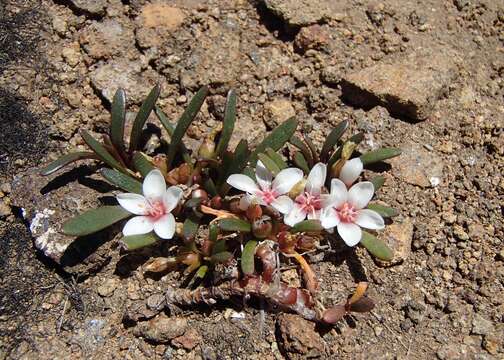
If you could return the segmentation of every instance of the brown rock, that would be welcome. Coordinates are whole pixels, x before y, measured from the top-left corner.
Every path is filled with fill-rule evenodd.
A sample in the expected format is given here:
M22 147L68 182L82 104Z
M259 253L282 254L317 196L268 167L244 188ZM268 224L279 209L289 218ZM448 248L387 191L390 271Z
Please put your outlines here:
M273 13L285 21L286 25L292 27L300 27L322 22L331 19L333 15L341 12L341 7L340 2L328 0L263 0L267 8Z
M289 314L283 314L278 317L277 323L278 333L277 340L284 353L288 359L302 359L320 357L324 355L325 351L325 344L321 337L315 330L315 324L302 318L297 315Z
M411 252L411 246L413 234L413 225L410 219L406 218L401 222L391 224L386 226L384 230L378 234L378 237L384 241L393 252L393 256L392 260L385 262L386 261L377 260L378 264L385 266L391 266L402 262L408 258Z
M97 291L100 296L104 297L108 297L112 295L117 287L117 286L119 282L117 279L113 278L108 278L102 283L98 286Z
M186 318L169 318L163 315L160 315L155 318L147 322L143 322L137 325L137 326L134 330L134 336L143 337L148 340L160 343L166 343L175 338L182 336L186 331L188 326Z
M191 328L185 332L184 335L177 337L173 339L172 344L176 347L181 347L187 350L191 350L195 348L202 340L201 336L197 330L193 328Z
M311 49L318 49L328 44L330 37L326 30L320 25L316 24L311 26L305 27L301 29L295 39L295 45L299 50L304 51Z
M76 44L71 44L70 46L63 48L61 54L66 63L72 67L77 65L81 60L81 55L80 53L78 44L74 43Z
M349 74L342 79L342 88L343 96L350 102L360 107L369 108L379 105L386 107L391 114L408 118L416 121L425 119L430 116L438 99L443 95L457 75L456 55L437 49L432 49L427 53L415 53L404 59L392 64L383 63Z
M434 151L429 151L419 144L412 142L410 142L402 146L401 145L402 152L401 156L391 159L392 168L393 174L409 184L416 185L422 187L435 187L441 183L443 175L443 161Z
M0 200L0 218L4 218L12 214L11 208L4 200Z
M499 344L502 340L503 339L500 340L496 337L492 335L489 335L485 336L482 344L484 349L488 351L489 353L496 356L499 350Z
M273 129L274 128L285 121L291 117L295 115L295 111L290 101L283 99L278 99L270 102L265 105L264 114L264 122L269 129Z
M181 9L164 4L158 3L148 4L142 7L141 13L137 21L137 29L136 34L138 42L141 46L147 48L161 45L164 40L174 31L182 25L186 17L184 13Z
M84 29L80 35L79 40L85 51L93 58L97 59L104 58L108 58L114 55L125 53L126 49L133 47L134 41L134 35L132 30L126 27L114 19L107 19L102 22L93 22Z
M73 8L83 12L88 13L94 15L103 15L105 11L105 8L107 4L107 0L68 0Z

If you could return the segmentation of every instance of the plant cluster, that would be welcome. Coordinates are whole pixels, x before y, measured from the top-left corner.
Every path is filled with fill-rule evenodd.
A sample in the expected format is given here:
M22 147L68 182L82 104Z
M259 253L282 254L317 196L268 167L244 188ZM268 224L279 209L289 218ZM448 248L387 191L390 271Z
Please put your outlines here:
M283 308L300 314L310 320L333 324L350 311L369 311L375 305L365 294L367 283L359 283L354 294L346 303L326 308L316 299L320 282L305 257L306 252L323 251L335 242L342 241L348 246L362 245L375 257L388 261L392 255L390 249L372 233L385 227L384 219L396 215L395 210L372 202L373 194L384 184L384 178L379 176L357 183L365 166L399 155L400 151L394 148L383 148L358 155L356 150L363 137L362 132L342 140L349 123L344 120L330 132L319 150L307 134L296 135L297 122L294 117L279 125L252 149L244 138L231 150L228 145L234 129L236 116L236 94L232 90L228 94L222 121L205 137L198 150L193 153L184 145L183 138L207 96L208 90L205 86L197 92L177 122L173 124L155 104L161 89L156 85L142 104L134 121L128 143L124 137L126 102L124 90L117 90L112 103L110 133L100 142L85 131L80 134L91 151L68 153L41 170L41 175L48 175L68 164L81 159L95 159L102 162L101 175L114 186L125 191L116 196L119 205L99 207L80 214L63 225L63 232L73 236L89 235L129 218L122 229L122 243L128 252L160 242L174 248L173 256L152 258L144 267L147 272L164 272L183 267L187 275L186 288L166 292L167 302L186 304L244 294L255 295ZM144 125L153 110L170 138L166 152L150 156L142 152ZM298 265L304 281L304 288L294 288L280 281L281 266L288 261Z

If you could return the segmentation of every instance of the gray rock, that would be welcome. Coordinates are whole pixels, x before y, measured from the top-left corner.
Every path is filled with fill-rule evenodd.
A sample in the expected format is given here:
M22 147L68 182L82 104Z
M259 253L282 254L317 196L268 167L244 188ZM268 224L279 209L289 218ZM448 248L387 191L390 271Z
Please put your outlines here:
M79 37L79 42L86 52L93 58L97 59L104 58L108 58L114 55L125 53L130 48L134 48L134 35L133 30L113 19L107 19L102 22L93 22L88 26L83 29Z
M81 183L86 183L84 171L73 170L64 174L60 173L45 177L40 176L35 168L16 177L12 184L12 193L13 205L20 207L26 221L30 224L29 228L35 240L34 244L43 254L62 266L67 271L71 273L88 274L98 270L111 259L114 232L119 232L115 226L104 231L84 237L77 238L64 235L61 230L62 224L70 218L84 211L101 205L98 199L103 194ZM87 183L97 182L97 178L93 179L87 178Z
M183 318L169 318L163 315L160 315L155 318L147 322L139 323L133 332L135 336L142 337L148 340L158 343L166 343L175 338L182 336L186 331L188 327L187 319Z
M139 61L118 60L100 64L91 71L90 76L92 86L106 99L111 102L115 93L118 88L123 88L126 92L128 100L134 103L140 103L155 84L157 79L154 74L146 73L141 73L141 65Z
M444 94L450 84L457 76L456 54L451 53L437 49L415 53L404 59L392 64L381 63L344 76L341 83L343 96L347 101L357 106L365 108L371 108L377 105L382 105L393 115L409 118L414 121L424 120L430 116L438 99Z
M475 314L473 318L472 324L472 328L471 332L474 334L479 335L487 335L493 332L494 328L493 324L491 321L484 318L480 315L479 314Z
M77 10L94 15L104 15L107 2L106 0L70 0L71 6Z
M385 229L378 234L379 238L385 241L385 242L393 252L393 258L389 261L385 261L377 260L377 263L382 266L389 266L401 263L407 259L411 253L411 246L413 234L413 224L409 218L407 218L400 222L391 224L386 226Z
M265 6L273 13L285 21L286 25L290 27L301 27L330 20L333 14L341 12L336 8L339 4L339 1L321 0L264 0Z
M278 319L277 324L278 331L277 340L280 346L286 354L288 359L296 359L317 358L322 357L325 353L325 343L315 329L315 324L304 319L297 315L289 314L281 314Z

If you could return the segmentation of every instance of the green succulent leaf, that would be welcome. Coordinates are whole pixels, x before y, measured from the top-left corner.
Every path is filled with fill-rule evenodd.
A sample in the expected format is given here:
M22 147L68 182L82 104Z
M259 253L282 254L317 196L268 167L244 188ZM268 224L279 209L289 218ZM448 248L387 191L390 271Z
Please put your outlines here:
M320 154L320 158L324 161L328 158L330 152L337 144L348 127L349 123L345 120L338 124L335 128L333 128L327 137L324 143Z
M219 226L216 224L212 223L209 227L209 240L214 243L216 243L218 238L219 232Z
M125 148L124 143L124 132L126 109L126 97L124 89L118 89L115 94L112 103L111 110L111 114L110 137L111 141L116 150L123 156Z
M156 85L149 93L143 102L134 120L130 137L130 153L138 149L143 127L153 109L158 98L161 90L160 86Z
M224 231L235 232L250 232L251 230L251 224L244 220L231 218L226 218L228 219L222 219L219 221L219 225L220 229Z
M373 183L374 189L375 192L382 187L385 181L385 178L382 176L376 176L369 181L372 183Z
M120 206L105 206L90 210L89 210L67 221L63 225L63 231L66 235L77 236L82 236L91 234L97 232L106 228L119 221L131 216L132 214L125 210Z
M376 212L383 217L386 218L394 217L398 215L398 213L396 209L386 206L374 203L375 204L368 204L367 208Z
M279 169L282 170L288 167L287 163L283 160L282 156L272 149L271 148L267 148L266 151L266 155L273 160Z
M165 113L157 106L155 106L155 113L160 122L167 132L170 137L172 137L175 129L175 126L170 122L169 121ZM193 164L193 161L190 154L188 149L186 147L182 141L180 143L179 149L184 162L191 165Z
M374 163L395 157L401 155L401 149L395 148L381 148L376 150L368 152L360 156L360 158L363 164L366 165Z
M199 225L199 220L196 216L192 215L194 216L188 216L184 222L183 225L183 236L186 240L190 241L194 239L198 231Z
M135 169L141 173L142 177L144 177L151 171L156 168L154 166L146 155L141 152L137 151L133 155L132 161L135 168Z
M134 250L148 246L153 244L157 242L158 238L153 232L149 232L151 233L137 235L125 236L120 240L126 245L126 249L129 250Z
M328 162L328 167L330 167L338 160L342 157L342 152L345 147L348 143L352 143L356 145L360 144L364 138L364 134L362 133L357 133L351 137L342 145L338 147L338 148L333 154L330 158Z
M389 261L393 258L393 254L391 249L384 242L373 235L365 231L362 231L362 237L360 242L368 251L370 253L377 258L385 261Z
M323 229L319 220L305 220L296 224L292 227L290 231L294 233L299 232L321 232Z
M177 150L180 146L182 139L188 128L196 116L200 109L208 93L208 89L205 85L196 93L183 113L179 119L171 137L171 141L169 149L167 155L167 165L170 170L171 166L176 154Z
M258 154L264 152L268 148L278 151L285 143L289 141L294 133L297 127L298 123L295 118L290 118L272 130L270 134L256 147L254 151L249 158L249 162L251 166L255 166L258 158Z
M310 169L307 162L305 158L301 152L296 151L294 154L293 160L295 164L298 168L302 169L305 174L308 175L310 171Z
M102 176L108 181L119 188L131 193L142 194L142 183L130 176L120 172L114 169L107 168L103 168L101 171Z
M124 173L127 173L127 170L108 152L104 146L93 137L86 131L83 131L81 134L83 139L86 143L104 163Z
M258 156L259 159L268 170L275 176L281 171L274 161L265 154L263 153L258 154Z
M314 164L314 161L310 150L303 140L302 140L296 136L292 136L290 140L289 141L290 143L301 151L305 159L309 166L307 167L311 168Z
M45 167L40 170L40 175L45 176L49 175L57 171L67 165L71 163L79 160L88 159L99 159L95 153L91 152L72 152L74 153L69 153L62 156L56 160L52 162Z
M224 239L216 242L215 243L212 249L212 254L215 254L227 251L226 241Z
M255 258L254 260L257 243L257 241L253 240L249 240L245 245L242 253L241 260L241 268L244 274L249 275L253 275L255 271Z
M216 253L212 255L211 254L210 261L213 263L225 263L230 260L233 256L229 251L224 251Z
M225 155L223 163L222 170L221 174L219 178L219 183L221 184L220 191L221 195L226 195L229 190L229 186L226 182L227 178L232 174L239 173L243 170L247 163L247 160L250 154L250 150L248 148L248 144L246 140L242 139L238 144L235 149L234 154L229 156Z
M253 180L256 181L255 172L251 167L245 167L247 168L243 169L242 174L243 174L247 176Z
M208 273L208 269L209 269L207 265L203 265L199 267L194 276L195 279L203 279L206 275Z
M215 184L212 178L208 177L204 182L203 186L204 188L211 197L218 195L218 192Z
M305 134L303 134L303 139L304 139L306 144L307 144L313 159L314 163L318 163L319 161L319 157L315 146L309 137Z
M215 153L217 157L221 157L225 150L226 151L234 129L236 117L236 103L237 99L235 90L231 90L228 92L227 99L225 109L223 122L223 126L219 141L216 148Z

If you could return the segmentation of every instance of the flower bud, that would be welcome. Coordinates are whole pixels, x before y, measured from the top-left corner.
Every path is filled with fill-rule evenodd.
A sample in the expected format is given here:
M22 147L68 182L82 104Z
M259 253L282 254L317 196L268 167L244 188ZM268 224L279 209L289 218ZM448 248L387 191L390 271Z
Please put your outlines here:
M262 215L262 209L260 205L256 204L252 204L247 208L246 213L247 218L251 221L253 221L261 217Z
M201 199L202 202L208 199L208 195L206 191L202 189L197 189L192 192L191 197L194 199Z
M259 218L252 222L252 232L255 237L259 239L263 239L268 237L271 233L273 227L270 218L266 216L262 216L264 217Z
M279 250L284 253L293 253L294 251L294 247L296 243L296 239L293 235L286 231L282 231L277 235L277 239L279 244Z
M240 199L232 199L229 203L229 210L231 213L238 214L242 212L242 211L240 208Z
M222 207L222 200L221 196L217 195L213 197L210 202L210 206L214 209L221 209Z
M183 223L179 222L176 222L175 232L177 236L182 237L183 235Z
M210 159L214 158L215 154L215 146L216 148L214 141L211 140L207 138L205 138L200 146L198 151L198 155L200 159Z
M154 157L152 161L153 165L160 170L164 177L165 176L166 177L168 170L166 160L166 156L163 154L159 154L155 156Z
M303 251L309 251L314 249L316 244L316 239L310 236L304 235L299 235L297 241L297 248Z
M290 198L294 199L303 192L307 181L304 179L301 180L293 186L288 195L289 195Z

